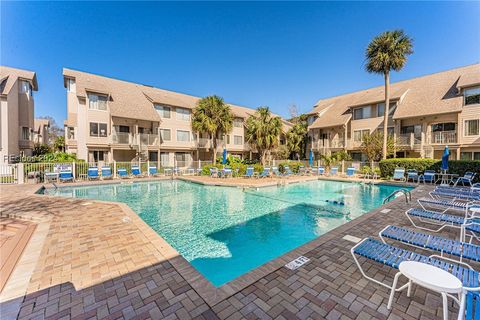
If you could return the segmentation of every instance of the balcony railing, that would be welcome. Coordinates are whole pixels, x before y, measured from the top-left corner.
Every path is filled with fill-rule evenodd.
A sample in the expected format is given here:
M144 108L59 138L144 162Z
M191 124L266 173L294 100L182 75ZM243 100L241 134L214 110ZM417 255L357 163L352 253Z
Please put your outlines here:
M455 131L445 131L443 132L432 132L431 139L431 143L434 144L446 144L457 143L457 132Z
M198 138L196 142L196 146L200 148L210 148L211 146L211 139L207 138Z
M118 132L116 133L112 133L111 138L112 143L115 144L131 144L133 139L132 140L132 135L129 133L122 132Z
M138 140L141 145L154 146L158 146L160 142L160 139L158 134L139 134L138 136Z
M344 148L345 146L346 145L344 140L337 139L333 139L331 140L320 140L312 143L312 148L318 150L328 148Z

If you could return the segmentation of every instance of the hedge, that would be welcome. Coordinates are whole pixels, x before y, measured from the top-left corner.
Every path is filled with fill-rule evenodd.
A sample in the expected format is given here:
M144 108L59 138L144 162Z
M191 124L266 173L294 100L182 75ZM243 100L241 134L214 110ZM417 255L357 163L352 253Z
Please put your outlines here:
M397 158L391 159L381 160L379 164L381 172L381 176L384 178L389 178L393 176L394 169L398 167L404 168L407 170L413 169L421 173L427 170L434 170L437 172L441 172L441 160L433 159L407 158ZM478 173L475 179L475 183L480 181L480 161L456 160L449 160L449 168L448 172L458 174L462 176L468 171L474 172Z

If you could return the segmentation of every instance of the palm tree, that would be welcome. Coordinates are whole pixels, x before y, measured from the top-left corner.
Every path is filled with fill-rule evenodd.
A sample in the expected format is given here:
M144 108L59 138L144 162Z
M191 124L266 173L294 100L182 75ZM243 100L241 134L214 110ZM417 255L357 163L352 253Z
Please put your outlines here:
M272 116L272 115L268 107L259 107L254 115L249 116L246 121L245 137L248 143L260 153L262 165L264 165L266 160L266 155L278 145L279 141L279 136L282 132L282 120L277 116Z
M372 73L383 74L385 82L385 106L384 108L383 139L382 154L384 160L387 156L387 145L389 106L390 100L389 94L390 78L390 70L401 71L407 60L407 56L413 53L413 40L401 30L395 30L393 31L386 31L375 37L369 44L366 50L365 54L367 62L366 67L367 72Z
M295 154L297 161L301 154L305 151L307 132L307 127L301 123L297 123L286 133L287 141L287 146L290 152Z
M207 133L212 140L213 155L212 159L214 164L216 163L217 145L217 138L222 135L227 134L233 129L233 115L230 106L224 102L222 98L215 95L205 97L199 100L192 114L192 128L195 132L202 133Z

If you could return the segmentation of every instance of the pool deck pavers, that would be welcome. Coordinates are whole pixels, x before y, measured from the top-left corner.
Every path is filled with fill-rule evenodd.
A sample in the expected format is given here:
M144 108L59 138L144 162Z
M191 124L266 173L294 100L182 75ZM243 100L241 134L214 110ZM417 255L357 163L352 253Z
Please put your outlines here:
M391 211L383 214L377 209L336 229L249 273L217 290L125 205L113 203L35 195L38 185L19 185L15 186L0 186L0 219L25 219L38 225L5 290L0 295L0 313L2 319L224 319L438 319L442 317L441 298L436 294L415 285L411 298L404 292L396 294L392 310L385 309L389 290L363 279L351 256L349 249L355 244L342 238L346 235L357 237L375 236L388 224L409 226L404 212L430 190L430 186L420 186L412 192L413 204L406 204L404 198L398 198L386 205ZM375 274L375 278L391 282L396 271L365 261L366 271ZM295 271L289 270L282 265L300 255L308 257L310 261ZM456 317L457 307L450 307L450 317ZM449 237L457 236L456 231L450 231ZM8 289L11 281L18 284Z

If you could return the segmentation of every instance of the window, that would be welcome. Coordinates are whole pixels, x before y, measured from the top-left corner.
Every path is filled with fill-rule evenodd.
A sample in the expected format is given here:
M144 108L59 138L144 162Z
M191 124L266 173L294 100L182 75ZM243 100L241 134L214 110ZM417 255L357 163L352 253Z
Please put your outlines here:
M371 118L371 106L365 106L367 107L358 108L354 109L353 116L354 116L354 120L357 120Z
M464 91L465 101L465 105L478 104L480 103L480 87L474 87L476 88L465 89Z
M464 135L467 136L474 136L479 135L479 124L480 120L479 119L476 119L472 120L465 120L465 124Z
M310 116L307 118L308 125L314 124L312 123L316 120L316 116L312 116L314 115Z
M171 114L171 107L157 104L153 105L159 114L161 118L169 118L171 117L170 112Z
M380 103L378 104L377 105L377 112L376 116L378 117L382 117L384 116L385 108L385 103ZM396 103L390 103L389 112L389 116L392 116L396 109Z
M230 144L230 135L226 135L226 144Z
M68 136L67 134L68 139L74 140L75 138L75 132L74 127L68 127L67 130Z
M22 140L30 140L30 128L26 127L22 127Z
M362 142L364 136L370 133L370 131L369 129L366 129L362 130L355 130L354 133L354 141L357 142Z
M105 161L106 157L105 153L107 152L103 151L93 150L91 153L92 158L93 162L104 161Z
M167 152L161 152L160 154L160 158L161 166L168 166L169 164L169 153Z
M91 122L90 125L90 136L95 137L106 137L107 135L107 124L105 123L97 123Z
M394 127L387 127L387 135L389 136L393 136L394 134ZM380 127L376 130L379 132L383 134L383 127Z
M190 141L190 133L189 131L177 130L177 141L187 142Z
M74 79L68 79L66 80L67 88L67 92L70 92L75 93L76 91L76 84Z
M190 111L189 109L181 108L176 108L176 116L177 120L189 121L190 119Z
M241 118L235 118L233 124L234 127L243 127L243 119Z
M460 159L461 160L480 160L480 152L461 152Z
M100 110L104 111L107 110L107 96L103 95L92 94L88 94L89 105L89 109L92 110Z
M171 130L169 129L160 129L159 132L160 132L160 136L162 141L171 141Z
M19 87L20 93L25 93L29 95L32 95L32 92L30 83L27 81L22 80L21 82L20 80L20 89Z
M432 125L432 132L451 131L455 131L456 127L456 123L438 123Z
M234 145L242 145L243 143L243 138L244 137L235 135L234 138Z
M130 132L130 128L129 126L119 125L118 128L117 132L128 133Z

